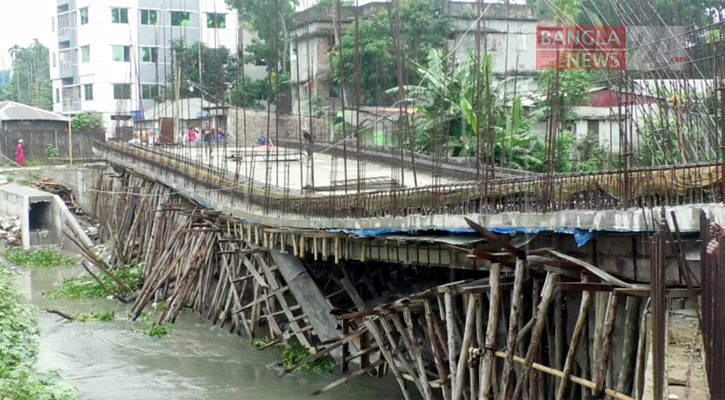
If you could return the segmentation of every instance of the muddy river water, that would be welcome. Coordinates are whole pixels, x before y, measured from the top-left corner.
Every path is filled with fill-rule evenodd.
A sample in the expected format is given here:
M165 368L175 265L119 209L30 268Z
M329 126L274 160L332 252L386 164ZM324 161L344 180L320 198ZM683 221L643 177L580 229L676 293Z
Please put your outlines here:
M283 378L277 378L277 370L270 366L281 358L276 350L258 351L251 347L245 338L228 334L225 330L213 328L194 313L182 314L172 328L172 335L161 338L153 338L138 331L139 325L125 320L126 306L107 300L46 300L42 294L64 278L79 275L80 270L68 269L36 270L23 272L18 278L20 287L29 292L31 301L38 306L58 309L68 313L115 310L118 320L109 322L67 322L56 315L44 313L40 315L41 337L39 368L43 370L57 370L65 381L78 389L82 400L198 400L264 399L268 400L316 398L323 399L403 399L399 388L391 376L380 379L364 376L316 397L309 397L310 393L339 378L340 374L320 375L304 373L294 373Z

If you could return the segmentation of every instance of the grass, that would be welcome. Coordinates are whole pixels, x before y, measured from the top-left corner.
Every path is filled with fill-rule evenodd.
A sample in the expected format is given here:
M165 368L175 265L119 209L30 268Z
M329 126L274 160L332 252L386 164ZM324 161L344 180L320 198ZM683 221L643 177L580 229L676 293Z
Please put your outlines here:
M77 394L75 389L59 382L59 377L57 373L39 373L36 368L39 348L38 340L39 332L37 317L37 309L26 303L25 295L15 287L6 271L0 269L0 337L0 399L10 399L14 400L37 399L70 400L76 398Z
M292 340L287 342L286 348L283 344L279 344L271 346L278 350L281 350L282 360L286 368L292 366L310 356L309 349L295 341ZM325 374L332 373L336 365L336 361L328 354L318 359L299 368L298 370L304 372L321 373ZM260 339L253 339L248 342L257 349L264 347L275 340L269 337L265 337Z
M9 262L20 267L32 269L41 268L64 267L71 266L76 264L76 258L64 255L57 250L51 249L24 250L17 248L11 248L3 254L4 258Z
M89 275L79 277L69 278L56 285L55 289L45 293L45 297L53 299L95 299L104 298L108 295L96 281ZM139 290L142 284L144 266L141 264L129 266L122 270L113 271L114 276L122 281L133 291ZM114 281L106 275L100 272L96 274L104 285L112 291L119 293L120 289Z

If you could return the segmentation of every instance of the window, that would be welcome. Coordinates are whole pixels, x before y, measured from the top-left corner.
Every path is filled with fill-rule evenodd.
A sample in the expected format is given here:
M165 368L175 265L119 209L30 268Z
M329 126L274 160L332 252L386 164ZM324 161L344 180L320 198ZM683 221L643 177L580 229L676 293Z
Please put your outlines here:
M55 103L60 103L60 89L55 89Z
M130 100L131 98L131 85L129 84L114 84L114 99L117 100Z
M88 24L89 20L88 15L88 9L87 7L79 10L80 16L80 24L83 25Z
M158 48L150 47L141 47L141 61L143 62L154 63L158 62Z
M124 8L112 8L112 23L121 24L127 24L128 22L128 9Z
M142 85L142 99L145 100L154 100L158 98L159 92L159 86L157 85Z
M188 27L191 26L191 18L189 12L183 12L171 11L171 25L174 26Z
M113 61L120 62L130 62L130 46L112 46L113 57Z
M226 24L225 19L226 15L224 14L207 13L207 27L211 28L226 29Z
M81 53L82 63L86 63L90 62L90 46L84 46L82 47L81 48Z
M55 32L55 17L51 17L51 32Z
M157 11L153 10L141 10L141 25L157 25L158 23L158 15Z
M54 51L51 55L52 60L52 64L53 68L56 68L57 66L57 61L56 54Z
M88 84L84 85L84 91L85 99L86 101L93 100L93 85L91 84Z
M588 133L591 133L597 136L599 135L599 127L600 125L599 120L587 120L587 127Z

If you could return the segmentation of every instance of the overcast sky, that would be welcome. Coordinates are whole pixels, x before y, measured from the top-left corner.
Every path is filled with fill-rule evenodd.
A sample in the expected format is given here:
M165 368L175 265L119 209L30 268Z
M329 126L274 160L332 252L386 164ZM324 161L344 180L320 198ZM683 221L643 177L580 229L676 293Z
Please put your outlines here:
M10 58L7 50L17 44L21 46L28 46L34 38L38 38L47 46L50 33L50 19L57 4L56 0L0 0L3 4L0 13L0 57L5 60L5 66L9 68Z
M36 37L47 46L50 38L50 24L51 18L56 8L57 0L0 0L3 4L0 13L0 60L4 60L6 68L10 66L10 58L7 50L17 44L21 46L28 46ZM314 4L315 0L299 0L300 8ZM374 0L359 0L359 4L364 4ZM474 0L461 0L465 2Z

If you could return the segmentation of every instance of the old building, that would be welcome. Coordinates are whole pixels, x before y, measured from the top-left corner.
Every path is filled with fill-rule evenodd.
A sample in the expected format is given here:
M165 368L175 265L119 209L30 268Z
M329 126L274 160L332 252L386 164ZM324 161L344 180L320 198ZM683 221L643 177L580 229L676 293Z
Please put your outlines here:
M329 52L334 46L336 25L332 6L316 6L295 14L290 31L290 49L292 93L294 98L298 87L303 106L298 108L305 114L312 108L330 105L335 99L329 61ZM480 28L483 33L480 52L491 51L493 61L493 72L500 76L536 76L536 60L535 56L537 20L529 7L517 4L500 4L486 3L485 18L480 21ZM477 15L474 3L467 2L449 1L447 5L452 24L453 31L448 38L448 50L453 51L457 59L464 59L470 49L475 50L476 24ZM345 6L340 9L341 32L354 23L356 11L355 6ZM388 2L372 2L360 6L359 18L367 18L380 10L389 6ZM314 104L310 107L306 99L311 97L322 104ZM297 103L293 101L293 113L298 111Z

